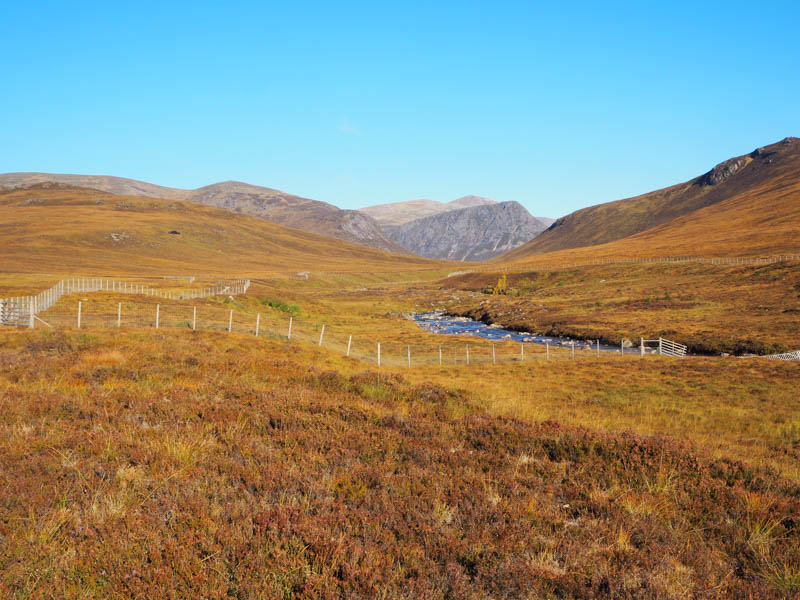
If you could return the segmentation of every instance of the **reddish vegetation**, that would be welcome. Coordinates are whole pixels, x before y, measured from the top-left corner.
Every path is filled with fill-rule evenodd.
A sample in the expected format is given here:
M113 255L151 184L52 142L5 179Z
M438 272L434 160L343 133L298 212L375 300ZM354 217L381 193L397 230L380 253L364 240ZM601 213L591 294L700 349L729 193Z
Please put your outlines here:
M732 460L699 460L690 448L662 439L598 434L549 422L535 424L481 414L466 394L428 385L413 386L396 377L369 372L348 376L307 364L330 359L283 343L208 332L62 334L40 333L2 334L1 366L0 485L0 596L46 598L263 598L267 597L562 598L783 598L800 590L800 487L768 471L752 469Z

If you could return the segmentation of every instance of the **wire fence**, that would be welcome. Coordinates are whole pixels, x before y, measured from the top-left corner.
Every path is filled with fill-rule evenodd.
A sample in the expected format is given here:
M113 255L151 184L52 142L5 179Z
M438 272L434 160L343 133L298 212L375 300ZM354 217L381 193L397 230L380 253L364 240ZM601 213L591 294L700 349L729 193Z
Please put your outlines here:
M770 257L665 257L643 258L603 259L573 263L553 265L541 264L534 264L522 266L508 266L498 265L494 267L476 267L450 273L448 277L472 273L521 272L528 272L538 270L562 270L574 268L618 264L652 264L675 263L689 263L713 265L766 265L789 262L800 261L800 255L781 255Z
M791 361L800 361L800 350L796 351L765 356L765 358L780 360Z
M241 280L217 282L209 287L180 290L164 290L145 283L99 278L69 278L59 282L50 288L36 295L8 298L0 298L0 325L12 325L33 327L36 316L54 306L63 296L74 293L109 292L128 294L136 294L167 299L198 299L223 294L245 294L250 285L250 280ZM175 279L187 279L193 284L194 277L175 277Z
M441 335L441 340L432 340L429 333L398 328L381 339L360 334L357 327L347 322L322 322L267 308L262 312L254 312L232 295L199 301L154 295L131 299L106 290L89 298L79 294L69 295L39 315L35 326L59 329L152 329L171 328L212 331L285 340L289 342L321 347L351 358L382 367L460 366L527 362L541 360L584 360L613 354L596 342L564 342L544 345L511 341L493 341L475 337ZM658 354L657 349L643 348L641 353ZM629 354L621 346L617 354Z

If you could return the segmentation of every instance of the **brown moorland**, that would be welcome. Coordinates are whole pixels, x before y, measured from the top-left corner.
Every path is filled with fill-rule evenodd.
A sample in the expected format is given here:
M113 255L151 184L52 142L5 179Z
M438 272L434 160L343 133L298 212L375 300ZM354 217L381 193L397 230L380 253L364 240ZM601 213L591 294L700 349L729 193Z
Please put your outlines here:
M0 508L0 591L4 596L34 598L262 598L266 597L585 598L786 598L800 591L800 488L765 468L753 468L730 458L704 459L685 444L667 438L603 434L551 422L533 423L488 415L475 407L484 399L455 389L407 382L395 373L377 373L318 349L219 333L130 331L123 332L1 332ZM750 373L753 380L771 377L786 365L760 364Z
M7 273L32 273L98 275L156 275L187 273L233 277L248 273L292 273L311 270L395 271L443 267L446 263L383 251L277 225L256 217L188 202L116 195L87 189L44 184L25 189L0 192L0 271Z
M201 301L178 301L104 293L68 296L42 315L47 322L61 330L75 329L77 301L83 299L82 326L92 332L98 329L116 331L118 302L122 302L121 330L141 329L155 333L156 304L160 305L160 327L185 329L192 327L194 307L198 329L226 332L230 323L233 332L254 336L258 317L259 336L284 341L292 318L292 343L317 347L321 337L322 347L341 356L348 351L365 366L376 366L377 342L381 342L382 369L398 368L408 380L420 383L435 381L444 387L477 391L481 408L492 414L509 415L535 421L552 419L601 431L633 431L646 435L671 435L694 443L704 454L713 457L735 457L751 465L770 467L800 482L800 403L794 380L796 365L756 358L700 358L676 359L605 353L598 357L595 350L578 347L573 355L569 348L528 345L521 356L519 343L429 334L401 315L425 309L430 299L428 284L371 283L367 290L347 292L339 287L320 287L319 281L256 280L246 296L209 298ZM439 367L440 349L444 367Z
M800 349L800 260L766 265L716 265L685 263L615 264L579 267L558 270L513 272L507 275L509 289L506 294L494 295L480 293L497 283L500 273L471 273L443 279L438 294L442 308L450 312L524 331L583 339L600 339L609 344L619 344L623 338L638 343L640 336L649 339L663 337L687 344L692 352L705 354L742 353L770 354Z
M356 243L401 253L407 252L386 236L377 222L367 215L359 211L340 209L332 204L293 195L282 191L235 181L220 182L193 190L167 187L130 179L110 176L23 172L0 174L0 189L11 189L53 184L92 189L121 196L134 196L201 203L260 217L275 223L309 232L330 236Z
M771 253L796 252L798 247L798 216L800 209L800 138L787 138L782 141L756 150L750 154L725 161L707 173L688 182L632 198L585 208L559 219L546 231L528 243L494 260L499 263L540 260L567 262L574 259L688 255L741 256L750 253ZM555 253L540 258L536 255L586 246L583 251ZM624 245L610 243L627 237Z

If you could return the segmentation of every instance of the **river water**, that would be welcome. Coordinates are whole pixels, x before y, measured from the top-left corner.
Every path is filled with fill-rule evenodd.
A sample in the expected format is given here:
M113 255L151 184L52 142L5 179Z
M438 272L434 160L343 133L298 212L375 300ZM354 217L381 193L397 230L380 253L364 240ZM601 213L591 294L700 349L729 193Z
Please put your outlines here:
M591 347L596 350L598 343L594 340L581 340L565 337L541 336L526 332L517 332L504 329L496 325L488 325L482 322L463 317L448 316L441 312L415 313L412 318L423 330L432 333L456 336L471 336L499 342L504 341L514 341L526 344L534 344L567 347L572 347L573 343L576 349ZM620 346L612 346L601 344L600 351L620 353ZM625 353L640 353L639 347L625 348Z

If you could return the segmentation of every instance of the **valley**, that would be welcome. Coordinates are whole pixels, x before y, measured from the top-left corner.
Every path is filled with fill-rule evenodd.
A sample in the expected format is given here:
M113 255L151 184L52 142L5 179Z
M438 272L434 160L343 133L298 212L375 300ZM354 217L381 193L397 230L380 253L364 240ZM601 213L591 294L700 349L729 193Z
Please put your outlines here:
M40 180L0 192L0 298L35 295L66 279L92 278L94 292L73 286L53 304L37 312L34 327L0 327L0 507L0 595L11 597L356 597L615 597L660 598L706 597L783 599L797 594L799 568L800 430L796 363L766 356L800 349L800 220L797 177L784 173L736 187L736 193L619 239L543 252L536 239L552 239L563 223L489 261L440 260L391 251L274 223L262 216L182 198L142 197L159 190L97 189ZM605 347L531 344L528 335L469 337L421 329L412 315L436 311L539 336L601 341ZM478 203L413 219L413 211L442 209L423 203L388 211L407 224L472 217L477 228L507 203ZM683 358L615 351L626 343L661 337L688 345L691 355ZM785 257L777 261L631 261L680 257ZM719 187L749 172L757 157L712 183ZM762 167L788 169L788 157ZM487 226L482 229L498 242L504 234Z

